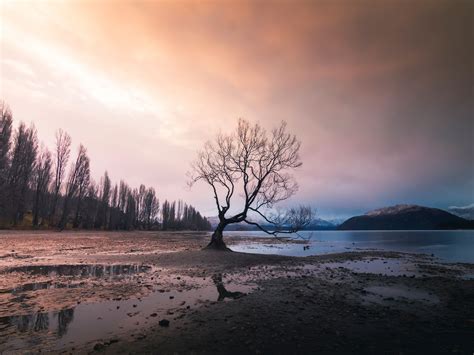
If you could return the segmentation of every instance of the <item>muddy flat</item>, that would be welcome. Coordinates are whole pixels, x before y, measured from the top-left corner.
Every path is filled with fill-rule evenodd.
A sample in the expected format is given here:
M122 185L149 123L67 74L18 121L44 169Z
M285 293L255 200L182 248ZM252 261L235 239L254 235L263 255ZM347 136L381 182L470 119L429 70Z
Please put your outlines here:
M474 264L443 262L431 256L394 252L366 251L303 257L296 257L230 252L202 251L209 237L207 233L187 232L68 232L56 233L40 232L0 232L0 353L36 352L185 353L455 353L473 354L474 349ZM260 243L283 243L287 242L260 239ZM228 238L228 244L238 243L234 238Z

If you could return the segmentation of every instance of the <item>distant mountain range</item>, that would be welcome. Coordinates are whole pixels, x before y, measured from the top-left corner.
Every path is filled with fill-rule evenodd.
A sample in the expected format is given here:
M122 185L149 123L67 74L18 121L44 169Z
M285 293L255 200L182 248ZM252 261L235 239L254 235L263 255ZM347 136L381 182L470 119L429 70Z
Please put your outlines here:
M463 207L450 207L448 212L444 210L416 205L401 204L378 209L368 212L364 215L352 217L346 220L326 219L317 218L304 230L425 230L448 229L474 229L474 221L470 218L463 218L463 216L470 217L474 215L474 205ZM226 230L233 231L259 231L257 227L243 223L227 225ZM207 218L214 229L219 221L217 216ZM271 224L260 222L263 227L272 231Z
M440 209L426 207L415 205L394 205L396 206L387 207L371 211L363 215L350 218L343 223L337 228L340 230L425 230L448 229L474 229L474 222Z

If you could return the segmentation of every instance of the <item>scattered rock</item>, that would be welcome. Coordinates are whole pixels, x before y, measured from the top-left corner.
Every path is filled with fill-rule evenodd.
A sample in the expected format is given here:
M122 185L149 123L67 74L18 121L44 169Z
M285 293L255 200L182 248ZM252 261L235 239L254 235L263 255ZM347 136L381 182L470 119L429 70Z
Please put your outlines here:
M100 343L96 343L93 348L94 351L100 351L104 349L105 347L105 345L104 344L99 342Z
M163 327L168 327L170 323L170 321L166 319L163 319L159 321L159 325Z

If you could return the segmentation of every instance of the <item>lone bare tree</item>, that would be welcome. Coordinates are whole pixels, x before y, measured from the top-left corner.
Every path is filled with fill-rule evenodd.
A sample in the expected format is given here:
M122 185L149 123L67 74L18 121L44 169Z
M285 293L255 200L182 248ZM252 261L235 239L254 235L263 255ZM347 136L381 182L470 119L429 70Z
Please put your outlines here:
M285 122L281 123L280 127L272 130L269 135L259 124L252 125L247 120L240 119L236 131L229 135L219 134L213 142L207 142L192 165L189 186L201 180L207 183L212 189L218 213L219 223L216 228L207 247L213 249L228 250L223 240L223 232L227 225L242 222L255 226L265 233L276 236L281 233L295 233L310 223L312 219L312 212L310 207L302 206L278 213L272 212L275 204L288 199L297 191L298 186L292 175L287 171L300 167L302 163L299 155L300 143L295 136L286 131L287 126ZM238 189L241 193L238 209L233 206L239 197L236 193ZM271 229L266 228L263 223L272 225ZM235 212L230 214L231 204ZM250 219L253 214L257 219Z

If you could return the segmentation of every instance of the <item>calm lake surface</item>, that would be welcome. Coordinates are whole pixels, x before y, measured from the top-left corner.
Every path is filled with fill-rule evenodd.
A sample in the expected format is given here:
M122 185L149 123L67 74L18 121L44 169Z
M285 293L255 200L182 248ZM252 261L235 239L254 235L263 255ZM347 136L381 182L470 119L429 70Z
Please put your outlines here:
M302 244L286 244L258 243L258 238L269 236L261 232L240 232L228 231L227 235L257 238L254 243L247 241L230 246L233 251L268 254L277 254L291 256L304 256L355 251L373 250L431 254L443 261L452 262L461 262L474 263L474 231L304 231L299 234L305 238L310 238L308 244L310 249L304 249Z

